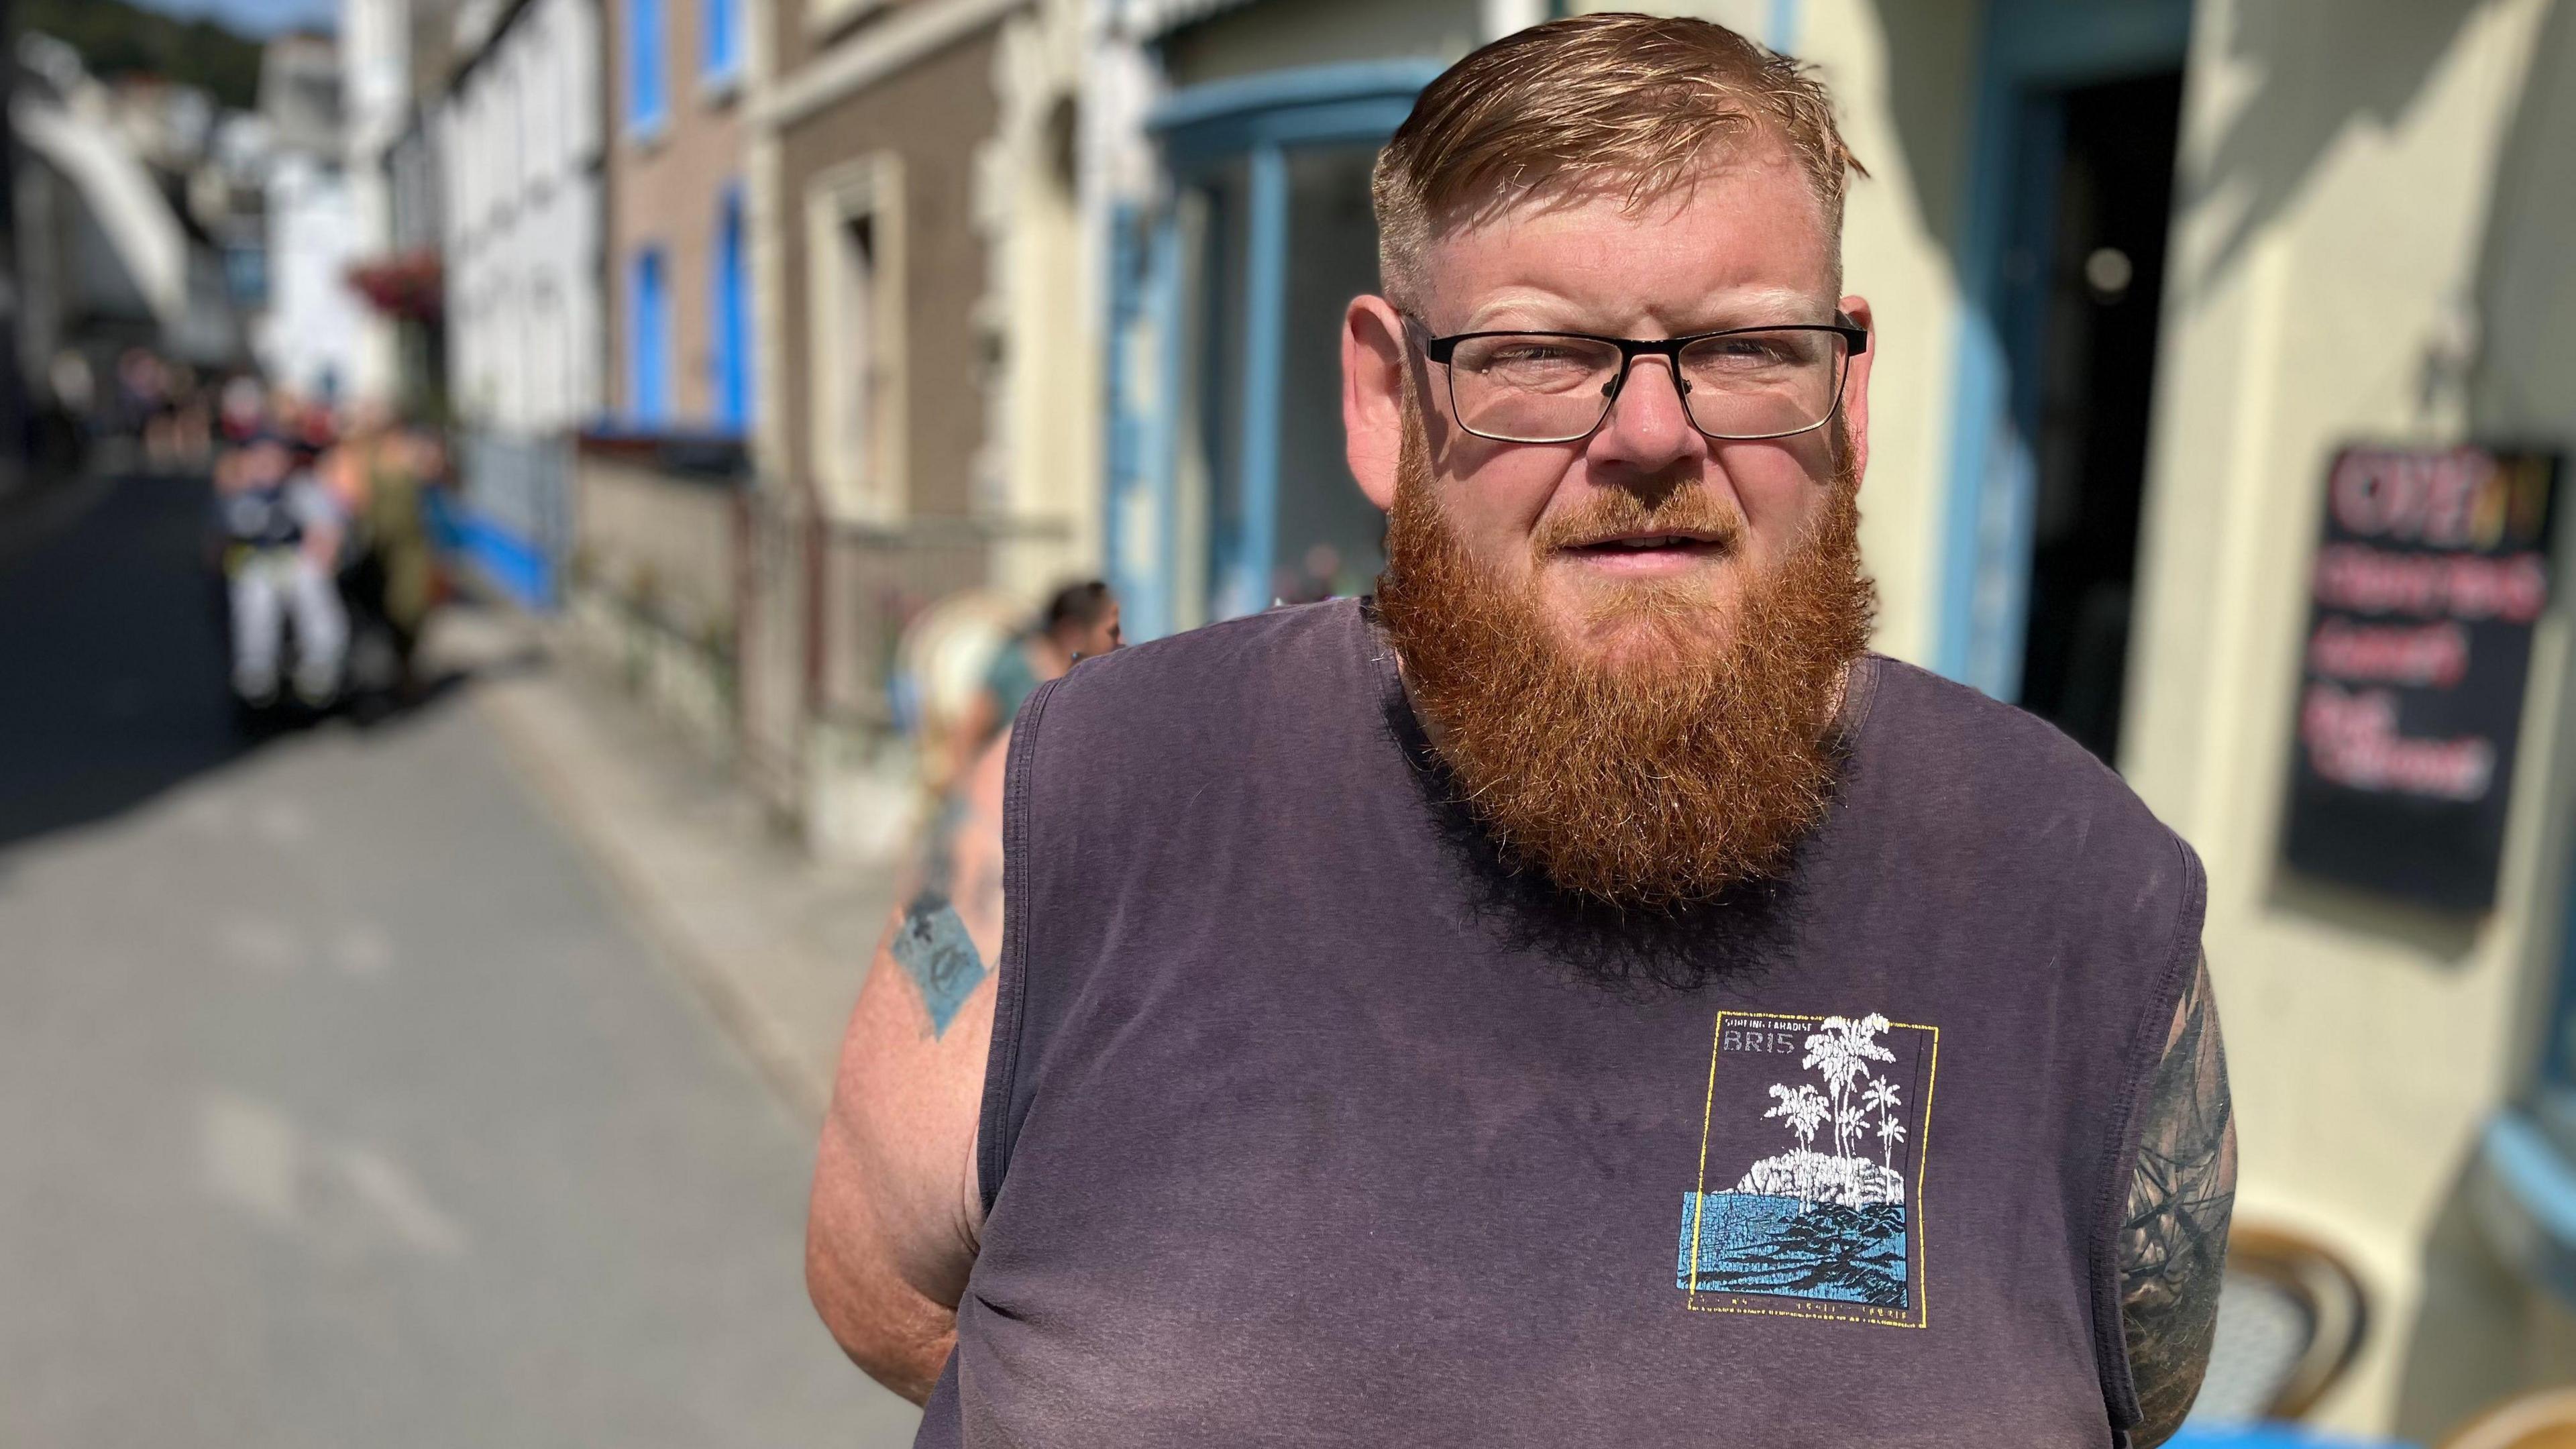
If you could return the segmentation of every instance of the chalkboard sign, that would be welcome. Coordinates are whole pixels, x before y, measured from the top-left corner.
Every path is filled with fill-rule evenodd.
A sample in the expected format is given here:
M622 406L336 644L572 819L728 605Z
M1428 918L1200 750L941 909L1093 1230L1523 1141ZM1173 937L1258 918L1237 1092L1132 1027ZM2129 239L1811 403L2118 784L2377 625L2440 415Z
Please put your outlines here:
M2283 856L2298 872L2447 910L2477 913L2493 904L2535 622L2549 599L2548 537L2559 460L2555 456L2464 447L2438 450L2364 446L2340 452L2329 473L2322 540L2313 572Z

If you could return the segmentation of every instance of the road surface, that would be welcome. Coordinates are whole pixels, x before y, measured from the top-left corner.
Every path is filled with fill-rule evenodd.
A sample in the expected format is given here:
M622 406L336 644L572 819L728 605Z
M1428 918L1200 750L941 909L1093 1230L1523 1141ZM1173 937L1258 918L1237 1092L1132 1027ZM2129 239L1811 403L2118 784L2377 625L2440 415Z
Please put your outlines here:
M857 1446L908 1444L914 1415L847 1365L816 1322L801 1290L801 1233L811 1142L680 976L647 948L496 749L464 688L369 730L339 722L246 745L233 731L198 553L201 484L97 481L0 520L0 1444L43 1446Z

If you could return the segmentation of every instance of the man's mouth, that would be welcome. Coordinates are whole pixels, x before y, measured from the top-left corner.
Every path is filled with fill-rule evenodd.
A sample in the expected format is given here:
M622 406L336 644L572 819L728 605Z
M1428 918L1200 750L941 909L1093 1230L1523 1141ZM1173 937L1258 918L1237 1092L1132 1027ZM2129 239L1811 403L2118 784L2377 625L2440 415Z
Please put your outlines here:
M1621 551L1633 551L1665 548L1720 547L1722 542L1716 538L1687 533L1659 533L1624 536L1598 540L1576 545L1576 548Z
M1562 552L1585 563L1621 571L1654 572L1681 568L1725 557L1733 548L1733 539L1715 534L1689 531L1627 533L1565 545Z

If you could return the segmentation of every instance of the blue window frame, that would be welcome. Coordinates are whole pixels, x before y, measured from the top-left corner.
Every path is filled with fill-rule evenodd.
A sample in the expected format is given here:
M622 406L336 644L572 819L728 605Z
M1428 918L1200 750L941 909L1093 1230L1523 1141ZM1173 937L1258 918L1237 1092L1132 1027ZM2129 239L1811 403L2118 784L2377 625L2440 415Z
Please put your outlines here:
M660 249L647 247L636 254L632 264L628 335L629 411L638 424L659 424L668 420L670 409L670 305L665 260Z
M742 0L702 0L702 76L709 81L730 81L739 74L742 63Z
M627 34L626 57L627 85L626 119L630 130L644 134L658 130L666 116L664 73L664 9L662 0L626 0Z
M719 205L715 239L710 314L713 320L715 386L718 421L727 429L738 431L749 425L753 399L749 285L742 187L737 183L726 188Z
M1207 618L1252 611L1272 598L1283 565L1300 566L1317 552L1299 546L1345 524L1307 482L1313 440L1296 421L1324 404L1316 394L1332 332L1316 298L1330 291L1332 317L1350 292L1331 264L1352 259L1300 244L1343 196L1365 197L1366 160L1406 116L1418 91L1443 68L1436 60L1386 60L1275 71L1192 86L1167 97L1147 121L1186 204L1120 214L1113 227L1106 546L1131 638L1153 638ZM1353 264L1374 274L1374 238L1353 233L1332 240L1355 243ZM1185 526L1184 473L1199 477L1198 522Z

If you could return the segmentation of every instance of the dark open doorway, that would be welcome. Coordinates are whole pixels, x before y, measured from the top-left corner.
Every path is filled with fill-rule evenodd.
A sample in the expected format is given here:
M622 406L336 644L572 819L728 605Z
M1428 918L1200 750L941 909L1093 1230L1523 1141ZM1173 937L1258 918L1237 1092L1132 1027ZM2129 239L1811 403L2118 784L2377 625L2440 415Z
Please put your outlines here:
M2178 71L2060 90L2034 97L2022 154L2026 171L2006 278L2015 331L2015 412L2032 449L2035 485L2020 701L2108 761L2116 758L2122 711L2182 84Z

